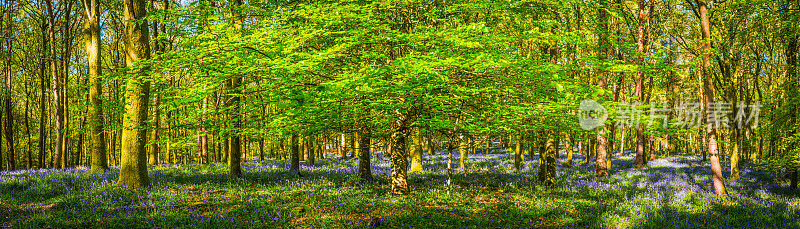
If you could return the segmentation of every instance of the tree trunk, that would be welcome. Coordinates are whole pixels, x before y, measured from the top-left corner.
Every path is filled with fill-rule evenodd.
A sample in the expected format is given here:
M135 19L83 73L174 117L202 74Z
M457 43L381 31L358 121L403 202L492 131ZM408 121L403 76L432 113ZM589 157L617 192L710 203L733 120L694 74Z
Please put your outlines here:
M28 82L23 84L26 96L24 114L25 132L27 137L26 142L26 169L32 169L33 167L32 148L31 150L32 145L31 142L32 138L30 130L30 119L29 115L30 107L30 97L31 99Z
M342 159L347 159L347 153L345 148L346 144L346 138L344 133L343 133L341 134L340 135L340 143L338 148L339 154L340 154Z
M713 84L713 80L710 73L709 66L709 60L707 54L710 49L710 29L707 5L707 0L698 0L699 12L701 21L700 23L702 38L702 53L704 53L702 57L702 66L701 71L703 94L704 94L703 99L704 106L707 110L714 99ZM708 123L707 117L705 123L705 131L709 156L711 164L712 178L714 187L715 195L720 196L726 194L719 159L717 144L717 135L713 126Z
M411 173L419 172L423 172L423 163L422 165L423 155L421 141L421 136L419 128L415 128L414 133L412 140L411 150L410 155L410 161L411 165L409 169Z
M160 104L160 94L154 99L156 100L153 109L153 116L151 122L153 126L151 133L151 137L149 157L148 162L151 165L155 165L159 164L160 146L160 127L161 129L160 120L160 109L158 108Z
M537 179L540 183L545 181L547 173L547 163L546 159L547 149L547 139L540 139L542 140L536 139L539 140L538 149L539 156L538 157L538 164Z
M84 35L86 51L87 51L89 72L89 97L90 105L89 107L92 149L91 151L92 159L90 172L101 172L108 169L106 156L105 139L103 120L103 105L100 97L102 94L102 83L100 78L102 74L101 51L101 38L99 22L100 13L99 12L99 0L84 0L85 14Z
M241 89L239 88L242 80L238 75L229 80L227 88L231 94L230 103L225 105L229 110L233 112L233 120L231 129L234 129L231 138L230 154L228 158L228 164L230 171L230 175L233 177L241 177L241 157L242 153L241 148L241 137L239 133L242 119L240 112L241 106ZM242 0L232 0L231 2L235 9L233 10L232 17L234 21L234 28L237 32L242 30L243 23L242 16L239 8L242 4Z
M46 96L47 92L46 91L47 86L46 83L46 64L49 59L46 59L41 62L40 67L40 83L39 112L40 115L39 120L39 128L38 151L38 162L39 168L46 168L45 162L46 148L45 146L46 132L45 118L48 116L45 109L47 101L48 96ZM41 27L42 37L42 53L44 53L46 49L49 49L48 44L49 36L45 35L47 33L49 24L47 20L43 20Z
M405 194L410 191L408 186L407 177L408 166L406 146L406 141L408 129L407 124L407 118L405 114L398 114L399 116L394 120L392 130L391 141L392 146L390 150L391 166L391 192L394 194Z
M514 159L515 172L519 172L522 163L523 165L525 161L524 156L522 148L522 137L518 136L516 141Z
M369 131L364 130L361 132L356 132L356 148L359 152L358 151L359 159L359 177L365 180L372 180L371 168L370 159L370 140Z
M555 183L556 171L556 162L558 151L558 146L559 142L557 138L556 140L552 134L547 140L545 144L546 151L545 162L546 162L545 169L546 167L544 179L542 181L544 185L552 185Z
M793 166L789 168L790 182L790 187L789 185L790 190L797 190L798 184L798 168L797 166Z
M461 137L459 152L459 168L462 172L467 170L466 169L466 160L468 156L468 137L462 136Z
M59 70L55 61L56 53L55 45L50 45L50 57L52 82L53 104L56 108L55 121L56 122L55 129L56 137L55 148L53 152L53 168L60 169L62 163L61 161L63 153L62 143L63 139L63 115L64 111L61 105L60 90L60 80L58 76ZM52 8L52 4L51 0L45 0L48 16L48 32L49 40L55 41L55 36L54 19L55 15Z
M315 140L316 139L315 136L306 136L307 142L306 140L307 145L306 145L308 152L308 161L307 161L309 165L314 166L315 164L315 157L316 153L315 148L316 143Z
M8 170L16 170L16 161L14 142L13 117L12 94L12 73L11 68L13 52L13 34L12 27L14 7L15 3L6 1L6 5L8 8L4 10L7 14L8 22L6 26L6 39L5 37L7 51L5 69L5 97L4 95L5 115L6 121L4 122L5 126L5 134L6 144L8 149L7 154ZM0 160L2 160L1 156Z
M202 103L201 126L201 132L200 141L201 149L202 163L209 163L209 158L208 160L209 152L208 134L207 129L207 116L208 102L208 98L204 96ZM263 155L262 158L263 161Z
M571 167L573 163L574 151L574 138L570 136L567 140L566 142L567 158L564 164L564 166L569 167ZM623 135L624 133L624 128L623 130Z
M605 125L598 126L595 145L596 145L596 177L604 177L608 175L607 171L606 154L606 143L607 145ZM604 34L609 30L607 10L608 6L607 0L601 0L601 7L598 11L598 16L602 32L600 34ZM602 35L599 38L600 51L599 56L600 63L606 61L608 52L607 35ZM599 69L598 75L597 86L601 88L606 88L606 73L604 69Z
M292 133L290 139L290 157L291 165L290 170L293 171L299 171L299 141L298 136L296 133Z
M143 79L147 73L146 66L139 66L139 61L149 59L150 55L148 23L144 18L146 14L146 4L144 0L129 0L124 2L125 29L126 63L131 70L127 73L133 75L126 81L125 112L123 116L120 172L118 184L133 189L148 187L150 183L147 168L147 154L145 147L147 140L147 121L149 100L150 82Z

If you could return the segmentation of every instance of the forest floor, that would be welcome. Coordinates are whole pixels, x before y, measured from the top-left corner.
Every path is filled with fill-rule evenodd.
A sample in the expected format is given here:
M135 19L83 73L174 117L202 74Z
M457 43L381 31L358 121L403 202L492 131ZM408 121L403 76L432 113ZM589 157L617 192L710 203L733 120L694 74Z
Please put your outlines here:
M716 228L800 228L800 196L789 192L785 180L776 179L777 175L756 165L744 163L741 170L741 180L735 181L725 180L730 197L714 198L710 181L710 170L705 162L694 156L665 156L651 162L643 169L633 168L632 154L615 155L610 177L598 179L593 176L594 163L585 164L582 156L576 153L573 167L558 166L556 185L545 187L536 182L536 161L529 159L520 173L513 173L513 158L507 154L482 154L469 156L467 173L454 173L452 194L446 194L446 155L425 156L425 172L409 175L413 192L406 196L389 196L389 161L382 158L373 158L373 182L362 182L356 177L357 159L342 160L337 157L319 160L316 166L301 166L302 177L288 171L288 164L283 161L244 162L242 179L229 180L225 164L203 165L164 165L150 168L151 188L137 191L123 189L115 186L119 171L117 167L104 174L88 174L86 169L0 171L0 228L207 228L229 227L242 228L363 228L370 227L393 228ZM730 173L724 168L725 178ZM453 167L459 167L456 158Z

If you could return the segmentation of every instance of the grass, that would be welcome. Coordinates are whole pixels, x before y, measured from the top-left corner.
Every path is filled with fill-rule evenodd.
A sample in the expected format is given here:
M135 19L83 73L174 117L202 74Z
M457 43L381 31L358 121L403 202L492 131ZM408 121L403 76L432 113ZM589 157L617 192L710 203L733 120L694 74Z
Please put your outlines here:
M695 156L673 156L652 161L645 169L634 169L631 155L615 158L610 178L593 178L593 163L584 164L585 159L577 154L574 167L563 167L560 162L555 186L545 187L535 183L537 162L529 160L520 173L513 173L513 157L504 154L470 155L468 172L454 174L452 194L446 192L446 158L442 155L425 156L425 172L410 175L413 192L405 197L388 195L389 162L381 158L373 158L373 181L363 181L356 177L357 159L342 160L337 158L319 160L316 166L301 166L303 177L288 171L288 162L271 160L246 162L243 166L244 178L230 179L223 164L199 165L163 165L150 168L152 188L133 191L115 185L119 170L115 167L103 174L88 174L86 169L38 170L22 170L0 173L0 226L15 228L262 228L517 228L648 228L747 227L800 228L800 198L786 189L785 181L773 179L779 176L769 171L756 170L757 165L743 164L739 181L726 181L730 197L718 198L712 194L708 166Z

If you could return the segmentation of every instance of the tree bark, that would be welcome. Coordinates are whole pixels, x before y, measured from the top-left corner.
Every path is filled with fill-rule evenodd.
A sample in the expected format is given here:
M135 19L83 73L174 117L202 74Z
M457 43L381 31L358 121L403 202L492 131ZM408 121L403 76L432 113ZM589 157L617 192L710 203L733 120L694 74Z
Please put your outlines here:
M356 146L358 151L359 161L359 177L365 180L372 180L371 168L370 159L371 161L370 148L370 136L369 131L365 130L356 133Z
M101 172L108 169L106 154L105 137L103 121L103 105L100 97L102 94L102 83L100 78L102 74L101 49L101 38L99 22L100 13L99 10L99 0L84 0L85 15L84 34L85 44L88 58L89 76L89 99L90 129L92 147L91 151L92 159L90 172Z
M699 8L701 33L702 35L702 66L701 71L703 94L704 94L703 99L704 106L707 110L714 99L713 80L710 74L709 65L708 53L710 50L710 28L707 5L707 0L699 0L697 1ZM721 168L719 160L717 141L717 134L711 123L708 123L708 118L706 118L704 131L706 135L708 153L711 164L712 177L715 195L720 196L726 194L723 177L722 178Z
M515 172L519 172L522 163L523 165L525 161L524 156L522 148L522 137L518 136L516 141L514 159Z
M5 97L4 95L5 115L6 121L4 122L5 126L4 130L7 148L7 156L8 170L16 170L16 161L14 142L13 113L12 98L12 73L11 69L13 50L13 34L12 27L14 7L14 1L6 1L6 7L9 7L5 10L8 19L8 23L6 26L6 39L5 37L7 51L5 69ZM0 160L2 160L1 156Z
M130 68L128 74L132 75L126 80L125 112L123 116L120 172L118 184L133 189L148 187L150 183L147 168L147 153L145 149L147 141L147 122L150 86L149 80L145 80L147 66L141 66L140 60L150 59L150 54L148 22L145 18L146 12L146 4L144 0L124 0L125 32L126 65Z
M551 185L555 184L556 170L556 162L558 151L558 147L559 141L551 134L548 138L545 144L546 151L545 162L546 162L545 169L546 167L543 183L545 185Z
M606 158L607 158L606 145L607 143L605 125L602 125L598 127L596 138L596 177L603 177L608 176ZM599 57L600 62L604 62L607 58L608 49L607 40L606 32L608 31L608 20L607 9L608 5L607 0L601 0L601 7L598 12L601 29L601 35L599 39L599 44L600 48ZM598 75L597 86L601 88L606 88L606 71L600 68Z
M407 124L407 115L398 113L398 117L395 117L392 128L390 156L391 162L391 192L394 194L405 194L410 191L408 185L407 178L408 166L406 146L406 142L408 129Z
M89 109L92 144L92 157L91 172L100 172L108 169L108 165L106 157L106 151L105 134L103 130L103 101L99 98L103 93L103 88L100 77L102 74L101 50L100 17L100 4L99 0L84 0L84 7L86 14L86 20L84 24L84 41L89 62L89 102L90 104Z
M290 139L290 157L291 165L290 170L293 171L299 171L299 143L297 134L293 133L292 132Z
M423 155L421 141L421 134L419 128L415 128L414 132L414 136L412 138L412 142L410 155L410 159L411 165L409 171L412 173L419 172L423 172Z
M62 143L64 134L63 133L63 115L64 111L61 105L60 90L60 80L58 76L59 70L55 61L56 55L56 49L54 44L49 46L52 82L53 104L56 110L55 119L56 124L55 127L56 140L52 158L53 168L60 169L62 163L61 161L63 153ZM48 32L49 40L55 41L54 14L51 0L47 0L45 1L48 17Z
M45 168L45 156L47 151L45 145L46 133L47 129L45 124L46 112L47 94L46 75L47 63L52 60L42 58L44 59L40 64L40 80L39 115L40 113L39 122L38 156L38 168ZM49 36L47 34L49 24L47 19L42 20L41 30L42 34L42 50L43 55L49 47L48 46Z

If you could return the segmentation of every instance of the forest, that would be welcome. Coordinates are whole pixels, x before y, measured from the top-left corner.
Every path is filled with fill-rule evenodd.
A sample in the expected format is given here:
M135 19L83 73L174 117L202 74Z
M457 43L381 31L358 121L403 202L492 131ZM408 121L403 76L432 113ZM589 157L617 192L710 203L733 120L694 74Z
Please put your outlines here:
M800 192L797 188L800 163L800 83L799 70L800 0L787 0L257 0L0 0L0 228L783 228L800 228Z

